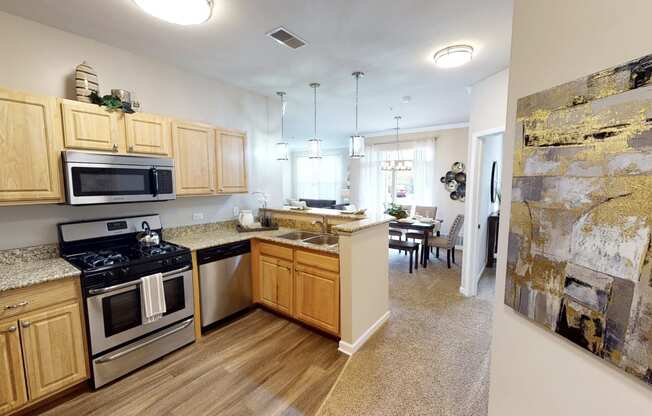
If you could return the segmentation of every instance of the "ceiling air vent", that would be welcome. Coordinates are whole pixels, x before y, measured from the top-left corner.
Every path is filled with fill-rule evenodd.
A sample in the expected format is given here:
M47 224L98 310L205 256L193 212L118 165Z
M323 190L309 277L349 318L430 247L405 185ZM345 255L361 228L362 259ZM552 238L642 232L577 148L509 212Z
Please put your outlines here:
M286 29L282 27L280 27L266 34L279 43L293 49L297 49L305 45L307 43Z

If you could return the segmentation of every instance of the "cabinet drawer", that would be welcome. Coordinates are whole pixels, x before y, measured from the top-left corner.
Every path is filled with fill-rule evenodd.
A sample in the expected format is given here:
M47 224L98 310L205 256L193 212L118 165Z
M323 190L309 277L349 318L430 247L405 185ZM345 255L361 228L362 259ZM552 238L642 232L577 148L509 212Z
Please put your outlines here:
M0 319L4 319L40 309L46 307L70 300L77 300L80 296L78 279L64 279L57 281L44 283L25 288L14 289L6 292L0 293Z
M293 260L293 249L279 245L261 242L259 246L260 253L266 255L275 257L286 260L291 261Z
M297 263L337 273L339 272L339 258L335 257L318 254L312 252L300 250L295 250L295 259L296 263Z

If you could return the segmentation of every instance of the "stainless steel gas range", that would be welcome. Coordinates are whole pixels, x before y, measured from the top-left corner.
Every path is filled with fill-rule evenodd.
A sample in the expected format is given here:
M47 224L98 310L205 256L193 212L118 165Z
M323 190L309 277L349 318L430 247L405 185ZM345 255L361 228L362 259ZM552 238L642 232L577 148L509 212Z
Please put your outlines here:
M162 230L160 216L154 215L66 223L58 225L60 249L64 258L82 270L81 280L87 320L87 329L92 365L92 380L96 389L195 340L194 331L194 314L191 253L188 249L162 241L158 244L145 246L139 244L136 237L146 223L151 231L160 235ZM141 277L162 272L166 311L161 318L153 322L146 323L144 308L141 301Z

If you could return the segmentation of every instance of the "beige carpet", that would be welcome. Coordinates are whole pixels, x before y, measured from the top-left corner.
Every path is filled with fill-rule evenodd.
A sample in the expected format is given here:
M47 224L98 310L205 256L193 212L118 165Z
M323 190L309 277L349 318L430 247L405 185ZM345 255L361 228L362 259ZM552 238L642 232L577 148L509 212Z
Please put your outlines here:
M481 279L478 298L464 298L459 294L460 265L448 270L444 262L433 261L426 270L420 269L412 275L408 274L407 257L396 253L390 253L390 320L351 358L319 414L323 416L348 415L404 415L483 416L487 414L489 355L493 307L494 279L490 272ZM459 251L458 265L462 256Z

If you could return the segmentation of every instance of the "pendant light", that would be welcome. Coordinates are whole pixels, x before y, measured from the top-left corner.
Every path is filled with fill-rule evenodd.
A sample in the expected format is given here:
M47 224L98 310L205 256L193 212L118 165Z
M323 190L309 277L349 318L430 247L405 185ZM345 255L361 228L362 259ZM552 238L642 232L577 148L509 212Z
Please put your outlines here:
M351 136L350 143L350 152L349 154L350 158L358 159L364 157L365 138L359 134L358 125L358 106L359 78L363 77L364 73L360 71L357 71L352 74L356 79L355 106L355 134Z
M395 159L383 161L381 164L381 171L412 171L412 161L410 160L400 159L399 136L399 122L402 117L400 116L395 116L396 124L396 157Z
M320 86L320 84L315 82L310 84L310 86L314 91L314 134L313 138L308 140L309 144L309 159L322 159L321 150L321 140L317 136L317 90Z
M282 161L289 160L288 149L288 142L284 138L284 119L286 108L286 103L283 97L287 94L284 92L277 92L276 94L280 97L281 101L281 136L279 142L276 143L276 159Z

